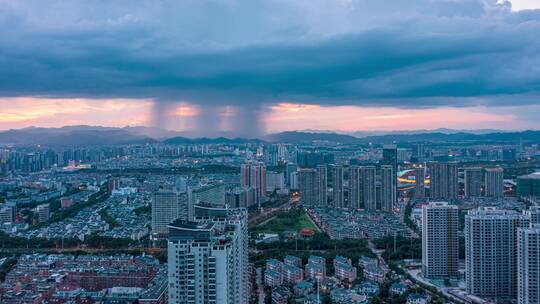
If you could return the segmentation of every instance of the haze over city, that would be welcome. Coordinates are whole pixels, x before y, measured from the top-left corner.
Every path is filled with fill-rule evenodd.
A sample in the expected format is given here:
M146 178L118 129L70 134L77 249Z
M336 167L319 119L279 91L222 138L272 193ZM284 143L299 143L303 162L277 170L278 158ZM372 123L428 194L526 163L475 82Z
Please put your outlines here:
M422 0L412 1L185 1L142 2L106 1L98 5L84 1L5 1L0 1L0 23L4 29L0 38L0 129L73 125L130 126L151 126L180 131L199 136L229 135L251 137L287 130L381 131L448 128L457 129L497 129L512 130L539 129L540 103L540 13L538 0L506 1L483 0L441 1Z

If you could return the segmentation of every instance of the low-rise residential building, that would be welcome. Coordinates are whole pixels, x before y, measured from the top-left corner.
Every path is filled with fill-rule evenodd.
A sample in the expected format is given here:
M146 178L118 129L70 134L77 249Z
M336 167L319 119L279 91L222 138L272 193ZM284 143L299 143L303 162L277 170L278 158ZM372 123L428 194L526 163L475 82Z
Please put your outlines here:
M363 281L359 284L355 286L355 288L358 292L366 295L371 296L375 295L379 293L380 289L379 285L376 282L372 281L367 280Z
M427 304L427 298L424 296L420 294L416 293L412 293L408 295L406 304Z
M334 259L333 264L335 272L335 276L341 280L346 280L350 282L354 281L356 279L357 275L357 268L352 265L352 261L349 259L342 256L336 256Z
M284 264L287 265L299 267L302 267L302 259L295 256L294 256L289 255L284 258Z
M313 291L314 287L314 284L310 282L306 281L300 281L302 282L298 282L294 287L294 294L297 296L306 296Z
M283 276L283 280L286 282L294 284L303 281L304 277L302 269L298 267L289 265L284 265L283 268L282 272Z
M326 262L325 258L318 256L310 256L308 260L308 262L305 267L305 274L306 278L314 280L319 279L323 279L326 275Z
M360 266L365 267L370 264L378 264L378 260L375 258L365 256L361 256L358 262Z
M168 304L168 296L167 291L168 283L167 272L165 268L164 268L159 271L154 278L143 291L140 295L138 301L139 304Z
M392 295L402 295L406 293L408 289L406 285L401 283L393 283L390 287L390 289L389 290Z
M61 208L67 208L71 207L74 203L73 199L70 197L62 197L60 200L61 204Z
M276 259L268 259L266 263L266 270L272 270L278 272L282 272L283 268L283 263L280 261Z
M291 292L287 287L283 286L279 286L281 287L274 288L272 291L271 297L272 301L273 304L286 304L288 299L291 295Z
M167 270L157 260L150 256L138 256L122 255L108 256L80 255L32 254L19 257L13 269L6 274L6 278L0 289L2 296L0 302L8 304L39 303L81 303L76 299L87 298L91 300L83 303L128 303L137 302L145 304L163 304L167 302Z
M283 283L283 277L281 272L269 269L267 269L264 274L264 281L266 286L274 287L279 286Z
M392 235L409 236L410 232L406 225L394 214L390 212L371 211L359 210L350 210L335 208L330 209L326 208L315 208L308 210L309 215L320 228L329 235L331 239L349 239L376 238Z
M364 304L370 302L367 296L363 294L357 292L356 290L352 289L337 288L330 291L330 296L333 303L344 304Z
M370 280L375 281L380 283L384 282L385 278L385 272L382 268L375 264L368 264L363 270L363 274L364 278Z

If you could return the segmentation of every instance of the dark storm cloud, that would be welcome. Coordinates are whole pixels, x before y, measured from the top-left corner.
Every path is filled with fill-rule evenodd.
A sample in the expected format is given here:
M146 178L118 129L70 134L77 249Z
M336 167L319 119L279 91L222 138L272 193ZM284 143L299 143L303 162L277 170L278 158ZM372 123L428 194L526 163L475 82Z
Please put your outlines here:
M55 2L45 5L41 2L1 1L0 24L3 28L0 38L0 96L90 97L97 98L123 97L155 99L162 102L183 100L202 105L249 105L247 117L259 114L259 105L283 101L326 104L379 105L406 107L464 106L472 104L508 103L517 104L535 103L540 92L540 11L510 12L509 4L478 0L446 1L390 1L384 4L371 1L226 1L194 1L145 3L121 2L92 4L82 1Z

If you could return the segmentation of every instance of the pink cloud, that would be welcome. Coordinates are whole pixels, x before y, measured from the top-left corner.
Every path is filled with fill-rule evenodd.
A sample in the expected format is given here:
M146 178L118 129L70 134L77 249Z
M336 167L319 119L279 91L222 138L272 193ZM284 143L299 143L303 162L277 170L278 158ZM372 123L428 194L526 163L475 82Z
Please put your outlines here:
M403 130L449 128L465 129L488 128L513 129L538 128L538 121L529 119L522 113L539 113L540 105L517 107L446 107L426 109L405 109L389 107L325 106L284 102L268 107L263 116L263 120L269 132L310 129L345 131L368 130ZM152 116L154 104L153 100L115 99L106 100L98 99L56 99L25 97L18 98L0 98L0 129L19 128L31 126L48 127L56 127L81 124L123 127L127 125L151 125L155 122ZM187 102L172 103L167 111L167 123L163 126L172 130L191 131L197 128L197 122L204 113L198 105ZM214 126L222 131L234 130L235 118L239 109L233 106L216 107L218 123Z
M485 107L474 107L454 108L450 107L427 109L405 109L386 107L377 108L373 107L343 106L320 106L312 105L306 106L284 103L271 107L271 111L266 118L266 122L271 131L276 131L306 129L337 130L342 131L369 130L404 130L446 128L501 128L508 127L507 123L515 121L515 116L511 114L499 114L489 113Z
M19 128L31 126L48 127L56 127L66 125L84 124L110 126L143 125L149 123L149 115L153 102L146 100L112 99L111 100L89 99L52 99L42 98L23 97L19 98L0 98L0 129Z

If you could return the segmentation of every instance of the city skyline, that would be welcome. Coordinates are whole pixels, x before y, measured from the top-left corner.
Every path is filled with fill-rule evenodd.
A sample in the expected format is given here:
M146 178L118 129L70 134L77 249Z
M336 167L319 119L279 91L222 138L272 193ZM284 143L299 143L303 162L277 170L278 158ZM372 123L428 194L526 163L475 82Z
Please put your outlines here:
M182 136L157 140L136 134L177 134L149 128L109 128L80 126L60 129L30 129L0 133L7 144L0 144L0 217L3 251L9 254L0 258L4 278L0 292L1 303L21 304L31 297L36 302L55 301L61 303L88 296L88 303L103 301L149 304L264 303L310 302L319 297L326 303L466 303L479 297L489 302L503 300L535 303L538 293L534 280L540 260L537 253L540 188L540 131L473 134L406 134L358 138L348 135L295 133L277 134L261 139L187 139ZM147 269L140 273L133 263ZM21 256L8 256L13 251Z
M156 1L0 0L0 197L0 304L52 303L57 304L287 304L435 304L540 304L540 0L160 0Z
M76 1L45 6L39 3L3 1L0 23L13 29L1 38L0 60L5 68L0 71L0 130L33 126L54 127L83 124L121 127L128 125L151 126L209 136L226 132L236 135L253 137L272 132L309 129L345 132L380 130L384 131L446 128L461 129L539 129L540 74L536 70L540 45L534 35L540 30L539 4L534 1L497 1L493 0L388 2L381 4L358 0L332 2L323 0L314 2L225 2L175 3L124 5L120 2L105 3L98 11L94 5ZM209 22L196 22L209 16Z

